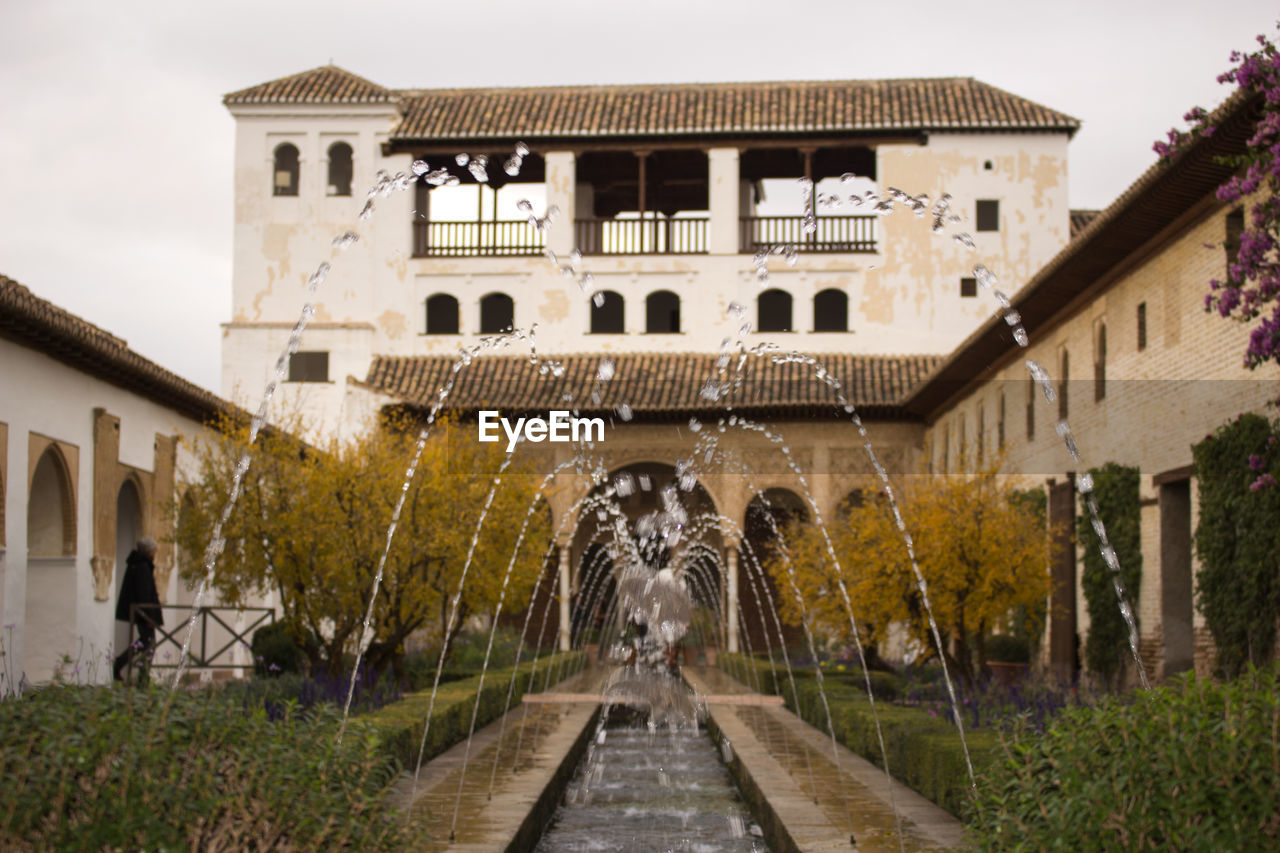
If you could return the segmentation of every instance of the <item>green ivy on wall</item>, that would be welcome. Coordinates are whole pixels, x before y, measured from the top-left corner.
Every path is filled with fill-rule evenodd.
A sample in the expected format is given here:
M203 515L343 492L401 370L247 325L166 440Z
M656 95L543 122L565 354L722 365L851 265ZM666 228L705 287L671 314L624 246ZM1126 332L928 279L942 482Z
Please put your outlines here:
M1217 666L1225 676L1234 677L1249 663L1259 665L1273 658L1276 635L1276 620L1280 602L1280 489L1275 478L1280 472L1280 460L1276 459L1277 427L1259 414L1244 414L1192 447L1199 492L1199 518L1194 537L1199 562L1197 607L1204 616L1217 648Z
M1084 565L1082 581L1089 617L1089 629L1084 651L1086 668L1104 685L1111 689L1119 688L1127 663L1131 658L1128 629L1122 616L1113 583L1112 572L1102 558L1098 537L1087 509L1083 509L1077 519L1077 540L1082 544ZM1094 494L1108 539L1119 560L1121 574L1130 604L1136 611L1142 567L1140 520L1139 469L1112 463L1089 470L1094 482Z

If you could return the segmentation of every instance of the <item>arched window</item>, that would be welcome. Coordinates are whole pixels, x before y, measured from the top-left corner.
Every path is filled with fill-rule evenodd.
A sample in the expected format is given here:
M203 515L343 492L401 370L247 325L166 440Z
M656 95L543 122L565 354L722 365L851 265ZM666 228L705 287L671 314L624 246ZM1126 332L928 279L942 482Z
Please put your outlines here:
M277 196L297 196L299 191L299 152L296 146L286 142L276 146L274 153L274 161L273 194Z
M590 313L590 332L594 334L616 334L625 333L624 300L621 295L613 291L603 291L596 295L601 298L598 305L596 298L592 298Z
M335 142L328 150L328 194L332 196L350 196L352 192L353 166L353 152L351 146L345 142Z
M29 555L35 557L51 557L74 555L76 543L76 526L74 506L71 495L71 483L64 459L56 448L50 446L41 456L33 473L29 496L27 523L27 545Z
M646 333L678 333L680 329L680 301L678 296L670 291L661 290L650 293L646 299Z
M763 332L792 332L792 298L790 294L779 289L770 289L762 292L758 298L757 330Z
M485 334L494 334L504 332L514 327L514 307L513 300L504 293L492 293L480 298L480 333Z
M459 304L456 298L449 294L439 293L433 295L426 300L426 335L454 335L459 333Z
M836 289L828 289L820 292L814 297L813 308L813 331L818 332L848 332L848 298L846 292Z

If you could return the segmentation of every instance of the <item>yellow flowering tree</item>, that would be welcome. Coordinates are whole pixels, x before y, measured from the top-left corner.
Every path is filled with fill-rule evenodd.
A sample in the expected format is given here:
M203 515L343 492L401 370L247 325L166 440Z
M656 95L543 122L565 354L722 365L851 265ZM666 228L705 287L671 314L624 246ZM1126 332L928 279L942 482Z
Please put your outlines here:
M225 601L238 603L254 592L275 591L291 629L314 669L340 673L344 654L352 651L359 639L393 513L415 445L417 428L393 421L347 442L334 441L319 449L306 446L285 431L264 432L253 446L243 493L224 532L228 543L209 580ZM423 451L405 502L374 608L373 637L367 657L371 669L399 668L406 636L425 627L437 638L456 635L469 616L494 612L513 553L515 558L505 596L504 612L518 612L528 604L549 534L546 511L534 510L520 551L514 552L518 533L537 497L537 482L528 466L516 461L497 479L505 454L496 446L450 437L450 424L437 424ZM187 484L178 514L177 543L190 558L181 570L190 583L204 570L198 561L227 499L237 459L246 447L247 429L227 423L216 440L198 444L199 473ZM448 616L482 510L495 483L496 488L478 536L452 626Z
M928 584L929 598L943 638L948 666L971 684L986 667L985 639L997 627L1013 629L1012 620L1039 612L1048 594L1050 547L1043 517L990 467L972 474L904 478L899 497L901 512L914 541L919 567ZM883 645L892 625L901 625L921 648L935 648L923 602L901 535L886 499L874 491L870 492L827 527L840 568L831 559L822 532L811 526L792 530L785 551L776 551L769 563L790 620L798 622L801 615L788 575L787 560L812 621L851 643L850 619L837 580L844 580L860 631L870 628L862 642Z

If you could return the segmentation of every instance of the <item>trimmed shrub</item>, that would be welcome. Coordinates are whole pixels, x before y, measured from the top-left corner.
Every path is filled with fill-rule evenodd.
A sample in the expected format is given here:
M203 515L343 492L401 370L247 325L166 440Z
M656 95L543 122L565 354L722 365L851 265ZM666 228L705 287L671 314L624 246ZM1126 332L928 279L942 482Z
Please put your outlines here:
M999 759L978 775L978 796L970 815L980 850L1263 850L1280 848L1280 746L1276 721L1280 719L1280 669L1273 667L1225 684L1186 676L1173 685L1064 712L1043 734L1024 729L1009 736Z
M424 762L466 739L470 731L481 676L475 676L440 684L433 706L430 687L362 717L378 735L382 749L399 760L407 768L416 768L428 707L432 714L423 756ZM548 656L537 661L521 663L512 689L512 668L490 670L485 677L476 718L476 730L502 715L506 709L509 689L513 690L511 704L517 704L525 692L544 689L548 678L563 678L579 670L585 663L585 653L569 652Z
M985 646L989 662L1028 664L1031 658L1031 649L1026 637L1021 635L997 634L987 638Z
M855 677L823 678L836 739L846 747L883 768L884 762L874 724L877 716L883 732L891 775L937 804L959 816L970 803L970 785L959 735L954 725L935 712L878 702L873 716L860 672ZM810 667L807 678L795 669L798 708L783 670L775 682L769 664L740 655L722 657L722 669L753 687L758 681L762 691L783 696L789 709L818 730L827 732L827 721L816 681ZM966 729L966 738L975 768L994 758L999 742L991 729L975 732ZM873 687L878 700L901 685L896 675L872 671ZM759 674L745 680L753 666Z
M1196 551L1202 565L1197 573L1198 609L1203 613L1216 645L1218 669L1229 678L1249 664L1260 665L1272 659L1276 640L1276 614L1280 607L1280 516L1280 453L1276 453L1278 430L1261 415L1245 414L1192 447L1199 494L1199 519L1195 534Z
M1090 621L1084 651L1087 668L1108 689L1118 688L1126 667L1131 659L1128 628L1120 611L1113 580L1113 572L1105 562L1100 549L1100 540L1092 525L1092 515L1083 507L1077 521L1077 536L1082 545L1083 559L1082 585ZM1099 515L1105 526L1108 540L1119 561L1120 573L1130 605L1135 608L1138 600L1142 566L1139 491L1140 471L1136 468L1108 463L1100 468L1089 469L1095 485L1092 492L1097 502Z
M66 687L50 689L0 703L0 774L5 780L5 808L0 810L0 849L150 850L329 849L402 850L414 829L382 803L396 773L395 763L378 751L376 739L359 723L350 726L341 744L336 743L337 716L327 708L310 715L293 713L273 724L262 710L247 713L217 692Z
M304 655L298 646L286 622L281 621L268 624L256 630L251 641L251 650L254 660L255 673L259 676L274 676L286 673L300 673L303 668Z

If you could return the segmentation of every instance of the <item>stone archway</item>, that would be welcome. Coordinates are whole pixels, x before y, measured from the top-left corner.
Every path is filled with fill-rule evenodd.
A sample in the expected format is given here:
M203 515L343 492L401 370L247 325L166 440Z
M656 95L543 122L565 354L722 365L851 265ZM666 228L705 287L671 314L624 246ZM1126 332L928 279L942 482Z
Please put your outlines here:
M567 630L561 630L561 646L582 636L588 627L598 628L600 637L607 638L618 623L615 573L624 566L640 564L654 571L667 567L677 572L699 571L698 580L690 590L697 604L720 610L723 585L716 561L707 562L704 551L693 553L694 546L721 555L723 547L715 502L702 483L686 478L682 483L675 466L647 461L624 465L611 472L604 482L592 489L585 500L561 571L569 571L571 595ZM708 564L718 568L714 577L709 577Z
M782 605L781 589L790 595L790 588L784 584L781 588L765 568L770 559L779 554L785 545L789 530L810 521L809 508L801 497L789 489L776 487L762 490L752 497L744 514L743 566L739 574L738 598L745 603L760 600L762 607L743 607L741 629L745 643L752 651L764 649L781 641L789 645L798 642L802 637L801 629L782 624L781 637L773 613L767 613L771 606L780 610Z
M111 601L114 614L114 602L118 601L128 556L144 533L143 501L140 489L132 478L125 478L116 496L115 567ZM115 649L124 649L129 641L128 623L116 620L114 631Z
M52 678L64 654L75 656L78 648L75 557L76 521L72 482L67 462L58 446L51 443L40 456L33 469L28 495L26 587L23 638L23 669L30 680L40 682Z

